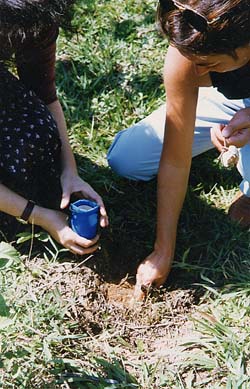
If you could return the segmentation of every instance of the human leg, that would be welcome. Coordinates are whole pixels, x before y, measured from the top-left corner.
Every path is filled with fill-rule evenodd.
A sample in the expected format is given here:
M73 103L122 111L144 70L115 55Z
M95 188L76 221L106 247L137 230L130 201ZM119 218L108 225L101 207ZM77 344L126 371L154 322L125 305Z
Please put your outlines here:
M163 105L149 116L135 125L118 133L108 152L108 160L111 167L119 174L130 179L147 181L151 179L157 174L163 141L165 121L165 106ZM214 88L201 88L198 102L192 154L194 157L214 147L210 139L210 129L216 124L227 124L237 111L250 106L250 99L228 100ZM242 193L233 203L229 210L229 215L233 220L240 221L243 226L250 226L250 145L246 145L238 151L240 156L237 167L242 177L242 181L240 185L240 189Z
M236 112L247 107L250 107L250 98L237 100L229 100L219 93L216 97L214 90L209 91L205 89L204 100L207 104L202 103L197 111L200 120L205 122L209 120L211 127L211 123L217 123L227 124L229 120L233 117ZM239 161L237 165L237 168L242 177L242 180L239 186L240 190L230 207L228 212L231 219L240 223L241 226L246 227L250 227L250 145L248 144L239 149Z
M240 185L240 189L245 196L250 197L250 145L248 144L239 150L239 161L237 167L243 179ZM250 98L248 98L243 100L244 105L245 109L246 107L250 107Z
M118 133L109 149L107 157L109 165L118 174L130 179L147 181L153 178L156 174L158 169L164 133L166 109L165 104L164 104L144 119L127 129L123 130Z
M243 227L250 227L250 145L248 144L239 150L239 161L237 165L238 170L242 176L242 180L239 186L240 190L237 194L229 209L229 215L232 220L237 222ZM250 99L244 99L244 103L245 107L250 107Z
M141 121L125 130L120 131L116 136L108 152L107 157L110 167L120 175L130 179L147 181L151 179L156 175L158 170L164 135L166 108L164 104L150 115ZM232 101L225 99L223 95L213 88L201 88L198 102L192 154L194 157L214 147L210 138L210 128L216 123L227 123L238 109L243 106L242 100Z
M110 166L116 173L130 179L147 181L155 177L158 171L163 142L165 127L166 107L165 103L143 120L125 130L120 131L116 136L108 152L107 158ZM194 137L193 150L193 157L203 152L213 148L210 138L210 132L211 124L206 121L197 120Z

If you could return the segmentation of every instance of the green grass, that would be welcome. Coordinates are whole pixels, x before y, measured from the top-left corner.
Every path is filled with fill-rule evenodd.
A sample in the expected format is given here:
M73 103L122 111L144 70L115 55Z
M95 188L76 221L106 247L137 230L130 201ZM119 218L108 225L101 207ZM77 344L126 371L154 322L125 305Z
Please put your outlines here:
M110 218L110 226L101 236L101 251L87 258L74 257L57 245L44 234L37 234L31 239L25 234L11 245L2 241L0 248L0 388L64 388L105 389L132 388L151 389L172 388L176 389L207 388L246 389L250 387L249 340L249 306L250 264L249 231L243 231L227 219L226 212L236 192L240 177L236 171L221 168L217 161L217 153L212 151L194 159L189 187L179 225L175 261L167 284L159 291L154 291L144 304L133 309L108 301L108 285L121 282L124 277L133 282L138 263L151 251L154 240L156 204L156 179L148 183L130 182L115 175L107 166L106 153L116 133L147 115L164 101L164 91L162 83L162 66L168 43L158 33L155 26L156 1L142 0L87 0L78 2L73 23L76 33L61 32L58 44L57 79L58 90L67 121L70 139L78 164L80 174L103 196ZM185 329L192 321L194 329L185 336ZM173 344L173 340L178 340L180 344Z

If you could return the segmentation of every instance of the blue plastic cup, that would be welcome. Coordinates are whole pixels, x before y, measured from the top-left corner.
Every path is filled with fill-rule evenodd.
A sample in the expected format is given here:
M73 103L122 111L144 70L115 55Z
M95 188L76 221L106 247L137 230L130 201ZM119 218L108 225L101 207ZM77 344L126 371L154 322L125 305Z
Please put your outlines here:
M94 238L97 234L98 226L99 226L100 206L96 202L88 200L82 199L70 204L70 226L74 232L83 237L90 239Z

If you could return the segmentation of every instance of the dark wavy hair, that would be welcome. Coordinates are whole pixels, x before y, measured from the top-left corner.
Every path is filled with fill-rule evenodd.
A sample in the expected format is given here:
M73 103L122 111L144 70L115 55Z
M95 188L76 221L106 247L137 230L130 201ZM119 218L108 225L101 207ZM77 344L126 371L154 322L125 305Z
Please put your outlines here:
M245 46L250 43L250 0L180 0L176 6L175 1L169 0L160 0L157 13L157 17L160 28L163 33L168 36L170 44L174 46L180 51L185 53L205 55L212 54L226 54L234 56L236 48ZM197 26L197 20L200 16L204 17L202 22L204 26ZM188 9L188 11L183 10Z
M0 39L1 45L4 43L10 47L16 45L27 37L36 36L43 30L53 25L68 27L72 16L72 6L75 0L0 0Z

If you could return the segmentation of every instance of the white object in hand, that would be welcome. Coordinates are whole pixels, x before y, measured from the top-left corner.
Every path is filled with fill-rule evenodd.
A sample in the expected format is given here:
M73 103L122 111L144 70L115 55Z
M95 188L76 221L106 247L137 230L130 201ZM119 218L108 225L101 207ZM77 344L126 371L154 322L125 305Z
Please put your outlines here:
M224 167L232 167L234 166L238 163L239 159L239 152L236 146L232 145L228 146L230 147L225 147L220 156L221 163L222 163Z

